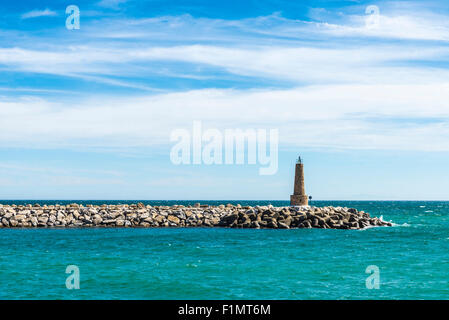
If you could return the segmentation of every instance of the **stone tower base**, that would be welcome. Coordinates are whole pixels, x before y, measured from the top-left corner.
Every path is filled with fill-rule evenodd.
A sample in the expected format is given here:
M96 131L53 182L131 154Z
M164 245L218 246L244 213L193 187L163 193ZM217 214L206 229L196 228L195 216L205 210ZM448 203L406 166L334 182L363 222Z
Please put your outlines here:
M290 205L293 206L304 206L308 205L308 196L306 195L291 195L290 198Z

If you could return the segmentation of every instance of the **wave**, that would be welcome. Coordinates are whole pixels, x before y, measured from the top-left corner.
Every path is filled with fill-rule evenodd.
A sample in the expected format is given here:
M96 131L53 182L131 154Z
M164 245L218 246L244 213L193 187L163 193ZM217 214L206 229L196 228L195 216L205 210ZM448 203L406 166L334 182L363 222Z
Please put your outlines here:
M410 227L411 225L407 223L400 224L394 223L392 223L392 227Z
M387 221L383 219L383 215L382 214L379 218L380 220L384 222L388 222L392 224L392 227L410 227L411 225L407 223L400 224L396 223L395 223L391 220Z

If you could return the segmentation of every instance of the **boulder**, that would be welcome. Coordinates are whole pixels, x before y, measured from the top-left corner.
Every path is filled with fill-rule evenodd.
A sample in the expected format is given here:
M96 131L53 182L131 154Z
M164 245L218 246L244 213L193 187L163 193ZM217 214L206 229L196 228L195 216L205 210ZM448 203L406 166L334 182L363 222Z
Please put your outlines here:
M178 224L179 224L180 220L179 218L173 215L169 215L167 218L167 220L173 223Z
M287 229L291 228L285 223L283 222L279 222L277 223L278 227L278 228L283 229Z

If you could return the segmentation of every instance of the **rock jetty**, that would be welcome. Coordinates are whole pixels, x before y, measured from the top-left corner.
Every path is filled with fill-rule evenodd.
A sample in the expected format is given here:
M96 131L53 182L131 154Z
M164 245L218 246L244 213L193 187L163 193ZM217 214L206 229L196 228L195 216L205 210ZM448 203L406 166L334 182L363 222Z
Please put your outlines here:
M306 206L286 207L260 206L223 205L213 206L196 204L192 206L175 205L171 206L152 206L139 203L130 205L103 205L99 206L74 204L66 205L0 205L0 228L46 228L57 227L62 228L87 227L211 227L288 229L293 228L355 229L361 229L373 226L391 226L392 224L376 217L371 217L368 213L351 208L335 207L314 207Z

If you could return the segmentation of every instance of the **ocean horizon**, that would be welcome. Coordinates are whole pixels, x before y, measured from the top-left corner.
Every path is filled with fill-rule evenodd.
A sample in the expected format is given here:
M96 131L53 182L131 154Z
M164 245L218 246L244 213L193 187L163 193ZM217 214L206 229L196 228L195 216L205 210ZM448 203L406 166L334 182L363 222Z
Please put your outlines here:
M446 299L449 293L447 264L449 248L449 201L312 201L312 206L338 206L355 208L394 223L394 227L379 227L360 230L308 229L273 230L269 229L189 228L97 228L0 229L0 240L3 245L0 261L0 299L270 299ZM75 202L88 204L141 203L153 205L193 204L199 202L203 204L280 205L288 205L289 201L197 200L182 201L92 200L31 200L33 204L66 204ZM66 268L70 265L78 266L80 273L80 290L66 289ZM368 289L369 266L376 266L379 271L380 285L378 289ZM0 200L0 204L28 204L30 200Z
M124 199L92 199L88 200L82 199L0 199L0 204L5 205L26 205L30 204L49 205L66 205L75 203L84 205L87 204L98 205L109 204L113 205L142 203L145 205L160 206L183 205L187 206L199 203L205 205L209 205L214 206L224 204L230 204L235 205L239 204L243 206L269 205L278 206L290 206L290 200L286 199L276 200L250 200L246 199L240 200L231 199L219 200L188 200L146 200L138 199L134 200ZM359 203L376 202L449 202L449 200L400 200L390 199L386 200L380 199L356 200L335 199L327 200L312 200L308 201L310 206L318 206L318 207L335 205L335 203L339 203L346 204L351 203L355 204Z

